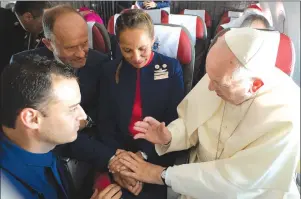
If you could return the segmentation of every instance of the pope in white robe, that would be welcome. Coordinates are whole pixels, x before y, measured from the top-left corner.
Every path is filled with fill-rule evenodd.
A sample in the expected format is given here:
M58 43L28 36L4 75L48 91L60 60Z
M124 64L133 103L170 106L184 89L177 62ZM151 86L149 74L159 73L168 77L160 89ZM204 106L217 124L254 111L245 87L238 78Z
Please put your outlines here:
M207 199L251 199L255 198L282 199L301 198L295 182L295 173L299 172L298 165L300 158L300 88L294 83L290 77L275 67L276 56L278 48L279 36L277 32L263 31L249 28L231 29L220 37L210 50L206 62L207 73L178 106L178 118L166 127L153 118L147 117L141 122L136 123L136 130L142 131L134 139L142 138L154 143L158 154L162 155L170 152L190 149L189 163L177 166L162 168L140 160L133 154L121 160L124 165L130 168L133 172L121 171L122 174L144 182L161 184L165 183L178 193L181 199L190 199L194 198ZM237 68L231 66L236 64L240 66ZM231 73L230 78L226 75Z

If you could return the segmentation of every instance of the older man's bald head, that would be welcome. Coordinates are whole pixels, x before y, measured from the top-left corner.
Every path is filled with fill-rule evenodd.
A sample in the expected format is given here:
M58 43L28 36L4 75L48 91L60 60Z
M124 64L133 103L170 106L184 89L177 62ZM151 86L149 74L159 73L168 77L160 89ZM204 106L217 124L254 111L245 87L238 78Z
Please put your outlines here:
M46 38L51 38L52 34L54 34L56 28L58 30L59 28L64 27L70 28L73 30L77 30L75 29L81 28L80 25L85 25L86 27L86 23L84 19L75 9L70 6L66 5L58 5L46 11L43 16L43 25L44 33Z
M80 68L85 65L88 54L89 49L88 42L88 29L86 21L84 19L76 10L69 6L64 5L60 5L53 8L45 12L43 19L43 26L46 39L42 39L44 43L49 50L53 52L55 58L64 63L69 64L75 68Z

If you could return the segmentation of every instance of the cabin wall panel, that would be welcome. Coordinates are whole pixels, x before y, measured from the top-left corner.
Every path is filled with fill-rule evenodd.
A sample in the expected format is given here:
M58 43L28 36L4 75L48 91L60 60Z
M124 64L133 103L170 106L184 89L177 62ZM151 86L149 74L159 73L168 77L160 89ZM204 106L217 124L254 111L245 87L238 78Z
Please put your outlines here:
M255 3L257 3L257 1L171 1L171 13L178 13L182 10L186 8L187 9L203 9L209 12L210 15L212 19L213 25L213 31L215 30L223 13L230 10L233 11L242 11L249 5Z

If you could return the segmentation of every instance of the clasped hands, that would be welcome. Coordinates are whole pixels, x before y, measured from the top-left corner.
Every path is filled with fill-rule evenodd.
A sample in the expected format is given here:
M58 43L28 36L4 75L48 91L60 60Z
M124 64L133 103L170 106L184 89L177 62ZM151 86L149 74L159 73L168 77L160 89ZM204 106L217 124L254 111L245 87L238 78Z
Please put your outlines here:
M123 162L124 159L128 159L125 157L130 157L130 152L128 152L124 150L118 149L116 152L115 156L109 163L109 170L113 175L114 181L122 187L126 189L135 195L140 195L138 194L142 191L143 185L143 183L131 177L126 176L122 175L122 171L126 171L130 172L131 171ZM135 155L140 159L142 160L143 158L142 154L138 151Z
M155 184L164 184L161 178L161 174L165 167L163 167L146 162L140 152L134 153L122 150L117 150L115 156L109 163L109 170L113 174L115 182L135 195L138 195L142 190L143 186L142 182L146 183ZM165 126L164 122L160 123L160 122L151 117L147 117L142 121L135 123L134 129L141 132L134 136L134 139L144 139L154 144L166 144L170 143L171 139L171 134Z

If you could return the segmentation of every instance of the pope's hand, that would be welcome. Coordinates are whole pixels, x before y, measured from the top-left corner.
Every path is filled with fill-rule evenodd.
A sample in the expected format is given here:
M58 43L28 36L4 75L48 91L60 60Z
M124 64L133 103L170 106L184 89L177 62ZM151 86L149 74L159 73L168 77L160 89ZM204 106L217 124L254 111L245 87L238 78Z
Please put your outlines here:
M141 132L134 136L134 139L143 139L147 140L152 143L157 144L161 144L165 145L169 143L170 143L172 136L171 138L171 133L165 125L165 123L163 122L161 123L155 119L151 117L145 117L143 121L140 121L136 122L134 128L135 130Z

